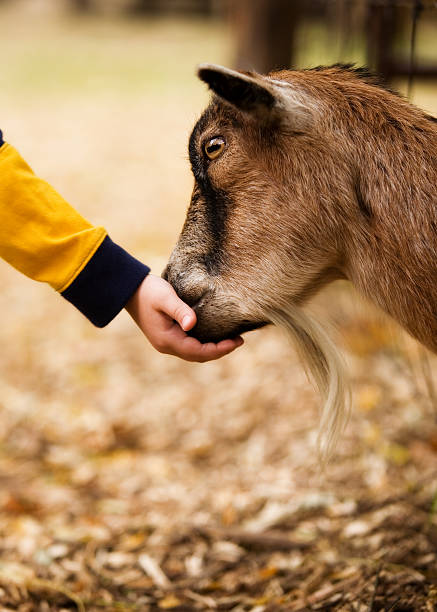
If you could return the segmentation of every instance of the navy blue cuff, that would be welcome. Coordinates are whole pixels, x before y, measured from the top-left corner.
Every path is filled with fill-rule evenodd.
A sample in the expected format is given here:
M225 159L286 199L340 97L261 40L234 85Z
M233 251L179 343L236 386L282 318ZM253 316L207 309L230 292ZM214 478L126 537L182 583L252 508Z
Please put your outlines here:
M150 271L150 269L132 256L106 236L104 240L86 266L61 295L70 302L94 324L98 327L104 327L121 311L140 284Z
M1 147L4 143L2 131L0 129L0 145Z

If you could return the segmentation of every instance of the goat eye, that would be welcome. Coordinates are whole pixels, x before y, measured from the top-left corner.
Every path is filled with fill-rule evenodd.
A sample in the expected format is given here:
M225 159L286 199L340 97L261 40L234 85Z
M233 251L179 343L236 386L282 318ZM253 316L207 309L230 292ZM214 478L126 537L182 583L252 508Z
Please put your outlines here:
M212 160L217 158L223 151L225 146L225 140L221 137L217 137L211 139L205 143L204 148L205 153L208 158Z

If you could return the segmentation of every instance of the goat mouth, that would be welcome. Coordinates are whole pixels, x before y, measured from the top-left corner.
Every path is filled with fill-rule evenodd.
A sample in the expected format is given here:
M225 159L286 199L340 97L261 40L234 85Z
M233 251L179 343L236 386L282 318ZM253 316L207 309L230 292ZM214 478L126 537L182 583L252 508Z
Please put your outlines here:
M252 321L245 321L228 330L210 330L196 325L193 329L188 332L188 335L195 337L197 339L202 343L211 342L217 343L223 340L240 336L241 334L261 328L269 324L269 322L265 321L254 322Z

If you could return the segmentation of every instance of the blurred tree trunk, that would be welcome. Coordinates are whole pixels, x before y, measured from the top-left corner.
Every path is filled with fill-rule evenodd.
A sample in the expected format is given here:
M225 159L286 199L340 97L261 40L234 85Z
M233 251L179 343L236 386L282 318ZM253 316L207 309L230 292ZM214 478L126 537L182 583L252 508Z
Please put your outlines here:
M302 19L312 19L317 15L333 33L333 43L338 46L339 60L347 62L349 49L352 42L363 36L366 41L367 63L371 69L388 81L398 76L407 77L411 72L420 77L433 78L437 75L437 67L414 62L412 67L410 62L411 30L414 20L420 15L422 8L432 8L434 0L352 0L332 0L329 4L323 0L309 0L305 3L301 0L227 0L226 5L236 41L235 67L244 70L255 70L263 73L279 68L293 67L295 32Z
M420 15L414 13L415 5L415 0L401 4L389 0L386 4L380 5L373 0L369 1L367 28L367 61L372 70L383 76L387 82L398 76L404 77L413 72L424 77L437 75L436 67L427 67L410 65L411 41L411 31L414 19L418 19Z
M169 0L165 1L161 0L136 0L132 6L131 11L137 14L147 14L165 12L186 12L209 15L213 12L214 4L214 0Z
M395 8L390 4L376 4L371 3L368 10L368 25L367 48L367 61L372 70L381 75L388 81L392 75L392 49L395 32Z
M300 0L242 0L234 1L230 0L228 6L231 23L234 30L237 43L235 63L236 68L244 70L254 70L264 73L277 68L287 68L291 66L293 54L293 43L295 27L300 14Z
M89 11L92 7L92 0L70 0L71 3L73 8L76 12L85 12Z
M159 11L159 7L160 3L159 0L137 0L132 6L131 10L135 13L142 14L146 14L155 13Z

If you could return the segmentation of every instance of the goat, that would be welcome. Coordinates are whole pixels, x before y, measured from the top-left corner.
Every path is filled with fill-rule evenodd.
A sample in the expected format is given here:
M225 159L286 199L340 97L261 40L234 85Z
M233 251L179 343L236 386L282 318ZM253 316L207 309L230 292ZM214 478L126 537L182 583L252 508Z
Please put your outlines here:
M437 351L437 194L436 119L382 86L364 69L338 65L298 71L284 70L264 76L206 64L199 67L198 76L214 91L212 101L193 129L188 145L195 185L183 229L163 276L173 285L180 297L195 308L198 321L193 333L200 341L217 341L272 322L289 330L326 401L320 424L319 447L322 458L327 458L343 425L350 401L341 361L326 333L301 309L301 305L326 284L337 279L349 279L361 293L368 297L432 351Z

